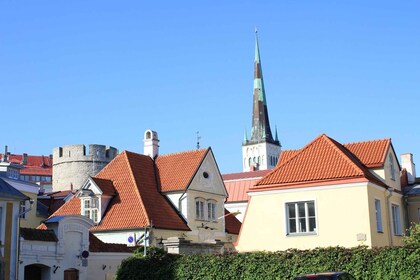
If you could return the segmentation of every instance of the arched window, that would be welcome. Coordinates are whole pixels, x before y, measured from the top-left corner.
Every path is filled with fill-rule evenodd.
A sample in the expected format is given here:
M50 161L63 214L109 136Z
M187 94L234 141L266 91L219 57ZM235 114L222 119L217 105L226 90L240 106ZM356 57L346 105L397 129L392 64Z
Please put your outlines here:
M146 134L146 139L151 139L152 138L151 131L147 131Z
M251 156L248 161L248 166L251 166L252 162Z

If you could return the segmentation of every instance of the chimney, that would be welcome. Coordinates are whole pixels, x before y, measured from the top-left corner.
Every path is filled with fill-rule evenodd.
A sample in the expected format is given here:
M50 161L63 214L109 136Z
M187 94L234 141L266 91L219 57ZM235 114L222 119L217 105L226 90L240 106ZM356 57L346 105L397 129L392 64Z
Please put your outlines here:
M8 147L9 146L5 145L4 153L2 158L2 162L7 162L8 160L8 155L9 155L8 151Z
M22 158L22 162L21 163L22 165L26 165L27 163L27 154L25 153L23 153Z
M404 153L406 154L401 154L402 164L402 169L404 169L405 168L407 172L407 176L408 184L412 184L414 183L416 178L415 165L413 161L413 155L410 153Z
M159 153L159 144L158 146L159 141L157 132L153 131L149 129L150 130L146 130L144 134L144 155L147 155L151 157L151 158L155 158Z

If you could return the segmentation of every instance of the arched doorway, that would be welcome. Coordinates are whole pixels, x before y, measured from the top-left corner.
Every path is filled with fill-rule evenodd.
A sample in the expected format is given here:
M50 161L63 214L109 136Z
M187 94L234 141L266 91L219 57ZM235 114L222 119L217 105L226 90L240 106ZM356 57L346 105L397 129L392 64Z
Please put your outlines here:
M25 266L24 271L24 280L49 280L50 278L50 267L47 266L42 264L33 264Z
M68 269L64 271L64 280L78 280L79 278L79 271L76 269Z

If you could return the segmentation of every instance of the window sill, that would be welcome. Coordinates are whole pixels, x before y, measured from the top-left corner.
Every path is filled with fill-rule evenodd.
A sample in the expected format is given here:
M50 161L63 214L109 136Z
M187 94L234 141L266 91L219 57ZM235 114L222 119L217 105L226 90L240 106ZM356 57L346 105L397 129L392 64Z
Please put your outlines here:
M289 237L302 236L311 236L318 235L318 233L316 232L309 232L307 233L289 233L285 236Z
M377 231L377 233L383 234L385 232L381 231Z

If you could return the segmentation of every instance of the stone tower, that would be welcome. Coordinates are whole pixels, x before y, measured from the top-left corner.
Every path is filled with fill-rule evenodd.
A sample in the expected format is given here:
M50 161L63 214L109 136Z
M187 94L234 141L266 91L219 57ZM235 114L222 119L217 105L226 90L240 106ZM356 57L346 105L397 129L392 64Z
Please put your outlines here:
M94 176L114 158L118 154L118 150L113 147L101 145L91 144L87 152L85 145L69 145L61 147L57 147L53 149L53 183L52 185L53 191L70 190L75 190L79 189L86 179L90 176Z
M248 139L246 132L242 146L243 164L243 171L262 170L270 169L274 168L277 163L281 150L281 145L278 139L277 130L274 139L271 131L264 85L259 48L257 32L256 31L254 70L254 80L253 103L252 125L250 138Z

